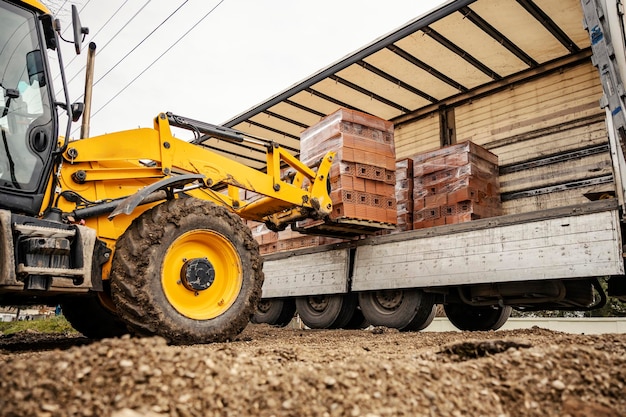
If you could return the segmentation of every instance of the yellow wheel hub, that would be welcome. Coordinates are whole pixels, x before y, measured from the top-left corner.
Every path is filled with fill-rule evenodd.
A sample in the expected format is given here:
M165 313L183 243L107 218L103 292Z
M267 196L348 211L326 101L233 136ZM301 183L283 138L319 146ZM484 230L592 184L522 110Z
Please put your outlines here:
M166 297L170 304L181 314L192 319L201 320L206 320L214 318L224 313L235 301L241 289L243 280L242 275L242 263L239 255L233 244L225 236L210 230L194 230L179 236L172 244L166 253L163 260L161 282Z

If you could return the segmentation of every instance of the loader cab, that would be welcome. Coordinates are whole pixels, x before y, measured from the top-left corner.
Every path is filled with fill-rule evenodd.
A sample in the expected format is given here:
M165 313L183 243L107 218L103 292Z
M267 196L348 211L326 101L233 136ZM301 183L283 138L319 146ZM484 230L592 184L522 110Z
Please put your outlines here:
M1 1L0 8L0 208L33 215L39 212L50 180L53 162L53 153L56 149L58 136L56 110L54 104L46 53L47 48L56 46L53 40L52 19L26 4Z

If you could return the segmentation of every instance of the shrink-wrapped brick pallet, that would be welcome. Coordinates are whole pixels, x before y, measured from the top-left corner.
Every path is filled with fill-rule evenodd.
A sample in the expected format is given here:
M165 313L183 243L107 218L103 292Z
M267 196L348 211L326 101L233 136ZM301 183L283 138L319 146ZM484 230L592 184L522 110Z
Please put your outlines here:
M307 220L298 223L298 230L315 233L326 230L330 233L339 234L342 230L346 234L371 233L386 229L393 229L397 221L395 186L395 172L396 166L393 134L394 128L391 122L361 112L345 109L339 109L302 133L300 140L301 151L300 160L310 166L314 165L329 151L335 151L336 155L330 174L330 194L334 209L326 221ZM344 228L341 224L350 225Z
M397 221L396 232L403 231L412 230L413 226L413 185L414 181L413 168L413 161L410 157L396 161L396 180L395 189L397 212Z
M447 224L452 224L501 215L502 211L500 196L498 173L498 156L469 141L424 153L412 157L413 163L413 228L417 229Z

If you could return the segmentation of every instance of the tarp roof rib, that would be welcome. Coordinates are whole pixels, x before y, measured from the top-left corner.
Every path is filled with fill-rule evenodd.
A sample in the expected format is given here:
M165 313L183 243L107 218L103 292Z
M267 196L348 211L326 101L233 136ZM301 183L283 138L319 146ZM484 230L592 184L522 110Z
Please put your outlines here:
M363 111L391 121L403 120L456 96L541 66L576 54L589 47L589 41L583 28L580 0L455 0L444 4L430 13L418 18L225 123L229 127L279 143L295 155L299 152L299 133L340 107ZM253 167L263 169L265 160L264 148L240 144L214 143L212 138L206 144Z
M535 60L507 38L500 32L468 7L463 7L458 10L463 16L490 36L523 62L530 68L538 66L538 64Z

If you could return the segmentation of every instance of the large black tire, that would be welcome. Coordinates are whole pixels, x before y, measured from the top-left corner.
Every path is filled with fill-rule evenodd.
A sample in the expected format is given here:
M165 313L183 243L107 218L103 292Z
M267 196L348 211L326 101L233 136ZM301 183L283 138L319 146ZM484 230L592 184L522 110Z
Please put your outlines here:
M143 335L160 335L173 344L205 343L231 340L245 328L252 316L260 297L263 280L262 263L257 244L248 228L239 217L225 208L213 203L192 198L170 200L153 208L136 218L117 243L111 271L112 297L121 317L135 333Z
M285 298L274 298L272 299L263 299L258 303L256 312L252 318L252 323L264 323L276 326L283 327L290 323L295 313L296 309L295 301L293 299Z
M310 328L315 329L344 328L351 321L357 306L357 298L352 294L337 294L335 295L320 295L300 297L296 298L296 309L303 323Z
M342 294L342 308L337 318L330 328L337 329L350 329L357 328L355 323L363 324L365 320L362 315L358 307L358 297L356 293Z
M118 337L128 333L128 329L126 325L118 316L102 305L98 296L94 294L84 296L68 297L61 302L61 307L63 315L74 328L88 338L98 339Z
M513 308L509 306L499 307L501 306L473 306L457 303L444 305L444 310L449 321L460 330L467 331L479 331L496 330L502 327L508 319Z
M433 321L435 314L435 299L433 294L414 289L405 290L397 289L392 290L383 290L359 293L359 303L362 312L367 321L372 325L393 328L403 331L418 331L424 329Z

